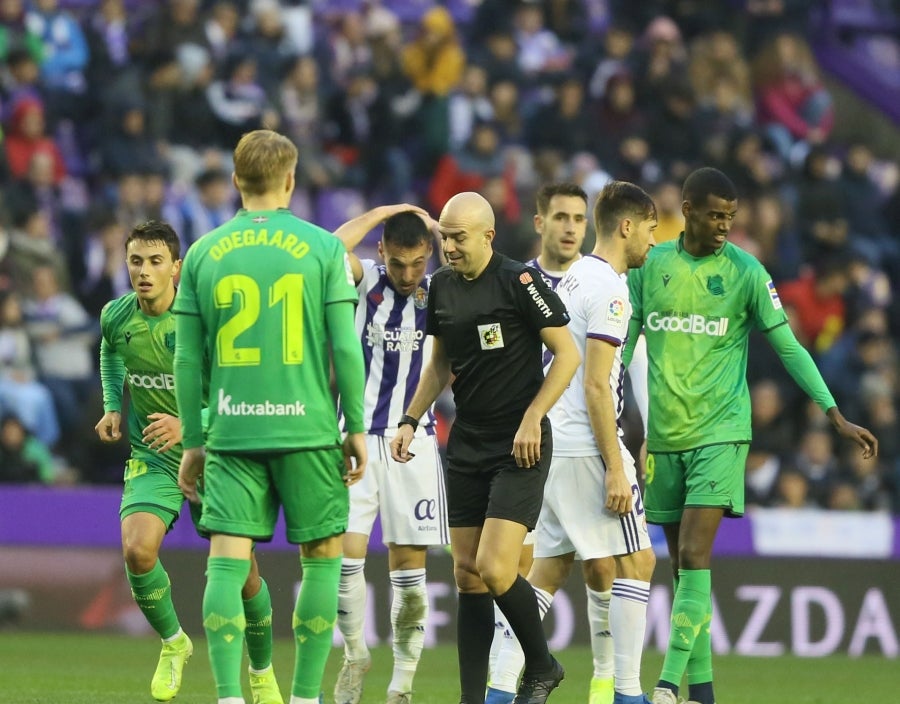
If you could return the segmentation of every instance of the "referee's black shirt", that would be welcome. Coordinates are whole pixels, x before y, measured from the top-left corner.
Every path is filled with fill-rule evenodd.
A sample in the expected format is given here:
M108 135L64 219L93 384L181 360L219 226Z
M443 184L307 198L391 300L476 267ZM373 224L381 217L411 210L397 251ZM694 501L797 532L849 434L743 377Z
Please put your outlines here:
M563 304L536 270L498 253L494 253L487 267L475 280L468 281L446 265L433 274L428 300L427 333L440 338L455 376L452 386L458 419L468 424L516 428L544 380L540 330L546 327L562 327L568 323L569 317Z

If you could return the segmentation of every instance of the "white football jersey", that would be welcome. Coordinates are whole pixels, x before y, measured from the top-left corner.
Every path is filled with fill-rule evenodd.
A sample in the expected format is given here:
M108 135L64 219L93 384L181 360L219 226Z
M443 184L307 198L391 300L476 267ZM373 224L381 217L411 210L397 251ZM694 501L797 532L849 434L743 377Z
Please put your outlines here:
M624 403L624 370L621 358L632 310L629 299L626 276L618 274L608 262L594 255L586 255L571 266L556 289L570 316L568 327L583 359L585 358L587 338L605 341L617 347L609 381L613 394L617 425ZM584 390L584 364L582 364L563 394L548 414L552 424L554 456L583 457L600 454L589 420ZM623 432L619 424L618 432L621 440Z

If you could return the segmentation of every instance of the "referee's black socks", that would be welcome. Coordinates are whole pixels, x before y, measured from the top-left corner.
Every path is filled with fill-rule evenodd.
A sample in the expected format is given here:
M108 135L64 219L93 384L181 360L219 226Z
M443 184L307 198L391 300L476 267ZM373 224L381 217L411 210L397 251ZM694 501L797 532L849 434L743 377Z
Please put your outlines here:
M531 584L519 574L516 580L505 594L495 596L494 601L503 613L521 645L525 658L525 671L530 674L543 673L553 669L553 660L550 654L542 624L536 595Z
M457 641L462 701L470 703L482 703L484 699L487 682L490 650L494 632L494 619L493 598L489 592L483 593L459 593L457 625Z

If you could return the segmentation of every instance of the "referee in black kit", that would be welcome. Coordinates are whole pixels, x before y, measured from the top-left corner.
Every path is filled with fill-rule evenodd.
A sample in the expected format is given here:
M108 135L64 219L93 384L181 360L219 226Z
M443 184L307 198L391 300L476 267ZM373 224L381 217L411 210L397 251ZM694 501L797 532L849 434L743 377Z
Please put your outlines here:
M434 337L432 354L391 445L393 458L401 463L409 459L408 448L418 421L451 379L457 415L448 440L447 488L451 545L459 599L457 633L462 703L483 704L494 624L492 600L496 601L523 648L527 662L514 704L542 704L564 677L564 670L549 652L532 586L516 572L523 539L538 519L552 451L551 428L545 415L567 387L581 360L566 325L569 319L563 304L535 270L493 251L494 215L489 203L478 193L464 191L449 200L440 215L439 228L448 265L433 274L428 303L427 333ZM542 369L542 343L555 355L545 378Z

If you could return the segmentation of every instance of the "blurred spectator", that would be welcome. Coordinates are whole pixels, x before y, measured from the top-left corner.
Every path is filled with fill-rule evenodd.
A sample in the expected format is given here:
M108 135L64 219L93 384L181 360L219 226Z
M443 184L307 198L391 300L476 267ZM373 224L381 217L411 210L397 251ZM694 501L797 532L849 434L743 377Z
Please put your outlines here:
M97 9L84 21L89 60L86 70L88 94L88 104L93 107L92 120L96 123L101 119L103 112L122 97L139 95L141 91L141 79L139 66L134 59L132 42L136 30L134 13L129 17L123 0L100 0ZM100 133L91 133L92 143L99 141Z
M270 103L277 101L279 82L289 65L299 52L285 24L282 6L278 0L251 0L249 4L249 15L247 23L249 29L247 37L243 39L242 44L244 51L255 60L259 85L263 88Z
M10 53L19 50L26 50L37 64L41 63L44 52L42 40L26 25L26 7L25 0L3 0L0 4L0 60L6 60Z
M521 2L514 11L513 20L513 34L517 47L517 63L525 78L539 83L555 74L565 72L570 68L574 55L573 51L565 46L554 32L545 26L544 12L540 4L532 2Z
M537 111L526 126L527 141L528 147L539 157L542 151L554 151L560 160L565 161L577 152L593 151L596 136L597 126L585 109L583 84L576 76L570 75L562 78L555 90L555 99Z
M123 101L114 108L109 129L105 136L100 151L103 174L114 179L127 171L148 172L164 168L164 158L159 150L157 142L146 132L146 106L138 97Z
M673 81L687 75L687 51L678 25L669 17L661 15L654 18L646 27L641 38L636 58L634 74L638 105L645 109L651 109L655 104L661 91Z
M692 169L696 159L696 144L702 141L703 134L696 116L693 93L689 83L684 80L672 80L663 87L659 94L660 105L653 113L648 125L648 139L651 151L660 166L664 175L680 182L684 180Z
M507 169L507 161L500 146L496 128L489 122L475 124L471 138L465 147L444 156L439 163L431 182L428 195L429 208L434 212L440 212L447 201L455 194L465 191L480 191L486 180L490 178L507 176L507 190L514 191L512 176Z
M501 28L497 26L491 26L491 31L483 41L472 44L469 54L470 62L483 67L487 72L489 84L493 85L502 81L511 81L518 88L524 87L526 82L524 75L518 63L518 52L516 42L511 30Z
M819 355L828 350L844 330L846 313L844 297L849 284L849 274L846 260L836 257L830 257L819 261L812 267L807 267L796 280L781 283L778 288L779 295L783 304L792 308L796 314L801 330L801 337L809 343L811 353Z
M525 144L525 122L519 98L519 90L516 83L510 80L501 80L494 83L490 89L490 101L493 115L492 120L497 128L499 137L502 144Z
M0 483L35 483L52 484L57 483L57 479L63 477L63 473L57 469L57 465L49 449L29 432L20 419L11 412L6 412L0 419Z
M53 161L53 183L58 185L66 174L65 165L57 143L47 133L44 106L38 99L24 98L17 103L12 114L7 133L4 140L7 160L11 175L15 178L22 179L27 175L34 154L47 154Z
M810 483L806 476L795 469L785 469L779 473L777 480L776 491L774 506L784 508L792 508L797 509L818 507L810 496Z
M86 72L89 60L88 46L82 26L68 10L59 8L59 0L34 0L24 19L29 31L40 38L43 44L43 57L40 68L42 83L48 111L49 123L53 129L62 118L78 122L84 121L88 111Z
M646 134L647 122L645 115L637 105L635 89L632 75L626 71L610 75L597 108L596 123L598 137L595 141L595 148L602 164L608 168L613 168L618 159L618 151L621 141L632 136L644 138Z
M214 62L220 63L225 61L233 47L240 39L240 29L241 15L238 5L230 0L218 0L212 6L206 16L204 24L204 29L211 56Z
M543 15L543 25L561 41L569 51L573 51L583 43L587 38L590 25L588 8L586 0L542 0L541 4Z
M494 118L492 105L488 94L487 73L482 66L471 64L466 67L460 86L451 93L449 101L449 115L450 145L451 149L457 149L464 145L470 138L475 121L488 121Z
M229 174L221 169L208 169L198 175L192 189L163 213L163 220L169 222L178 234L182 244L182 253L186 251L196 240L233 217L236 209L236 193Z
M92 318L98 318L103 306L108 302L132 290L125 262L125 239L127 230L123 226L112 209L103 206L97 208L88 216L87 229L88 235L83 251L80 274L74 278L80 283L77 292L81 301Z
M801 250L800 239L794 227L787 222L785 204L775 191L763 191L752 200L752 215L749 221L750 234L760 247L760 259L777 283L799 277L803 259Z
M280 117L269 102L266 92L260 82L257 61L253 55L242 52L237 52L228 58L222 68L219 78L210 83L206 93L209 104L216 121L216 137L211 141L215 145L226 150L238 142L241 136L247 132L261 128L278 129Z
M602 40L602 54L593 71L588 84L588 94L593 99L600 99L604 98L608 89L610 80L613 76L630 74L633 68L630 64L635 44L635 34L631 27L626 23L614 21L607 27Z
M800 225L805 258L810 261L829 255L843 255L849 246L849 226L844 195L839 182L840 163L823 148L814 148L806 155L803 170L797 181L796 219Z
M23 306L27 332L35 344L36 359L41 382L48 387L53 396L63 433L75 435L81 419L85 402L95 391L95 370L93 350L99 332L97 320L90 317L82 305L70 294L62 291L53 268L43 265L33 271L32 294L25 299Z
M359 12L349 11L338 15L335 24L328 33L327 64L331 70L325 75L328 79L327 90L345 87L350 75L371 68L372 52L366 36L366 28L364 18Z
M415 120L415 132L420 142L416 174L429 174L437 162L449 149L449 126L448 95L461 81L466 61L465 52L458 38L453 17L445 7L431 7L422 17L416 37L402 48L402 63L404 71L421 97Z
M764 379L751 386L752 439L747 459L745 480L747 504L770 506L775 503L778 492L778 480L785 463L785 458L791 454L797 430L790 414L785 412L785 401L782 390L774 380Z
M52 448L60 438L60 427L52 396L47 388L38 381L38 374L34 362L34 351L29 337L25 329L21 304L18 294L14 292L0 293L0 411L15 411L19 419L26 429L48 448Z
M15 211L13 218L13 226L10 232L10 259L12 266L14 289L21 292L30 292L34 269L43 266L51 266L64 289L69 287L69 271L66 259L59 247L53 240L49 221L44 210L34 208L28 209L23 208Z
M343 168L340 161L325 151L324 139L328 108L324 91L320 83L318 66L313 56L297 57L281 84L279 101L284 133L289 136L299 149L302 157L298 162L297 186L318 188L332 185L340 178Z
M197 58L202 53L209 54L209 47L199 0L163 0L153 8L141 31L134 33L132 45L136 60L140 63L145 75L144 96L153 109L148 114L148 131L154 138L163 139L175 129L181 129L183 125L175 123L173 109L178 99L178 89L197 69Z
M833 127L834 117L831 96L821 81L816 63L809 45L801 36L782 32L761 50L754 60L753 79L757 110L757 121L766 131L768 138L780 156L797 167L802 164L810 147L825 142Z
M677 238L684 229L684 217L682 213L682 194L680 185L676 181L664 180L657 184L652 193L653 199L656 206L658 225L653 237L657 244Z
M838 479L839 471L839 464L834 452L834 439L829 427L814 427L805 431L801 436L800 445L795 454L792 463L805 479L808 485L808 497L818 506L823 508L827 506L828 498Z
M20 48L12 50L7 54L5 69L2 73L2 118L4 126L8 129L12 120L13 113L20 102L27 99L40 102L43 106L43 92L40 82L40 65L28 51Z

